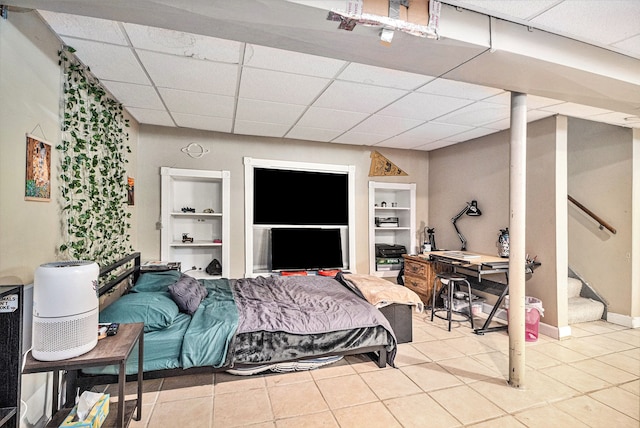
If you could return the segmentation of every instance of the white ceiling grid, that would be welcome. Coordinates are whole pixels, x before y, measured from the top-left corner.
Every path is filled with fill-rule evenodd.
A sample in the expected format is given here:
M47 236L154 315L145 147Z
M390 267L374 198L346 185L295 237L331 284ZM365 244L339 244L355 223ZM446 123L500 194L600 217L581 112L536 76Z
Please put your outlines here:
M86 17L42 11L44 19L66 44L75 48L76 54L92 71L139 123L183 127L222 132L407 149L432 150L509 128L509 93L498 89L373 66L171 30ZM568 31L579 32L581 27L567 28L562 17L571 12L569 1L550 0L533 2L511 1L450 1L473 9L492 9L494 16L505 16L542 26L557 26L560 22ZM534 96L528 96L528 120L536 120L559 113L628 126L622 113ZM640 42L639 29L621 25L606 29L608 36L605 42L619 47L636 48ZM582 14L596 13L583 0L573 0L585 3ZM605 30L592 28L587 36L599 38L597 33ZM615 18L611 16L597 16L605 23Z

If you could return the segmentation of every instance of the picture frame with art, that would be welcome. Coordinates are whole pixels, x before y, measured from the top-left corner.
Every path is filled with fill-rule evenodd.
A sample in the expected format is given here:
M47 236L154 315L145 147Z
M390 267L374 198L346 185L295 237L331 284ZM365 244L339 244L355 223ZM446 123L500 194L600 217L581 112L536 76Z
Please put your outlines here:
M25 180L25 200L47 202L51 200L51 153L52 147L50 143L39 137L30 134L26 134L26 157Z

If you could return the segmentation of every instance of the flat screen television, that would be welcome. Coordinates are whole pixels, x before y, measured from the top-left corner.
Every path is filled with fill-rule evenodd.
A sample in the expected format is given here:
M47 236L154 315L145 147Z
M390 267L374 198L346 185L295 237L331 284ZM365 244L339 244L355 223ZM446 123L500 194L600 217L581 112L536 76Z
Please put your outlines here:
M348 190L348 174L312 171L306 171L255 167L254 172L254 185L253 206L254 224L273 225L348 226L349 209Z
M271 271L298 270L339 269L343 268L341 233L340 229L334 228L271 228Z

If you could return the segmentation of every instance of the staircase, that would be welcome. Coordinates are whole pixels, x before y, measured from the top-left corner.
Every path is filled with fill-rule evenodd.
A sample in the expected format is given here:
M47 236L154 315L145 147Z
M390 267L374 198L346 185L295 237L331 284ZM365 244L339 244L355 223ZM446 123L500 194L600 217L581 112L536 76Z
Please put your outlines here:
M584 322L598 320L602 318L605 310L605 305L601 302L588 297L582 297L581 294L583 286L583 282L579 278L568 277L568 325Z

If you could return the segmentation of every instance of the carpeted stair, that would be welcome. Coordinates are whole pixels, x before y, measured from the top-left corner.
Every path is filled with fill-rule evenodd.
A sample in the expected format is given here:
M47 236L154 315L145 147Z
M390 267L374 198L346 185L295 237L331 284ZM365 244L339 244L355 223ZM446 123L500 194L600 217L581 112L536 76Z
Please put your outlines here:
M605 308L603 303L592 299L579 296L582 289L582 282L580 279L569 277L568 280L568 325L578 323L597 320L602 318Z

